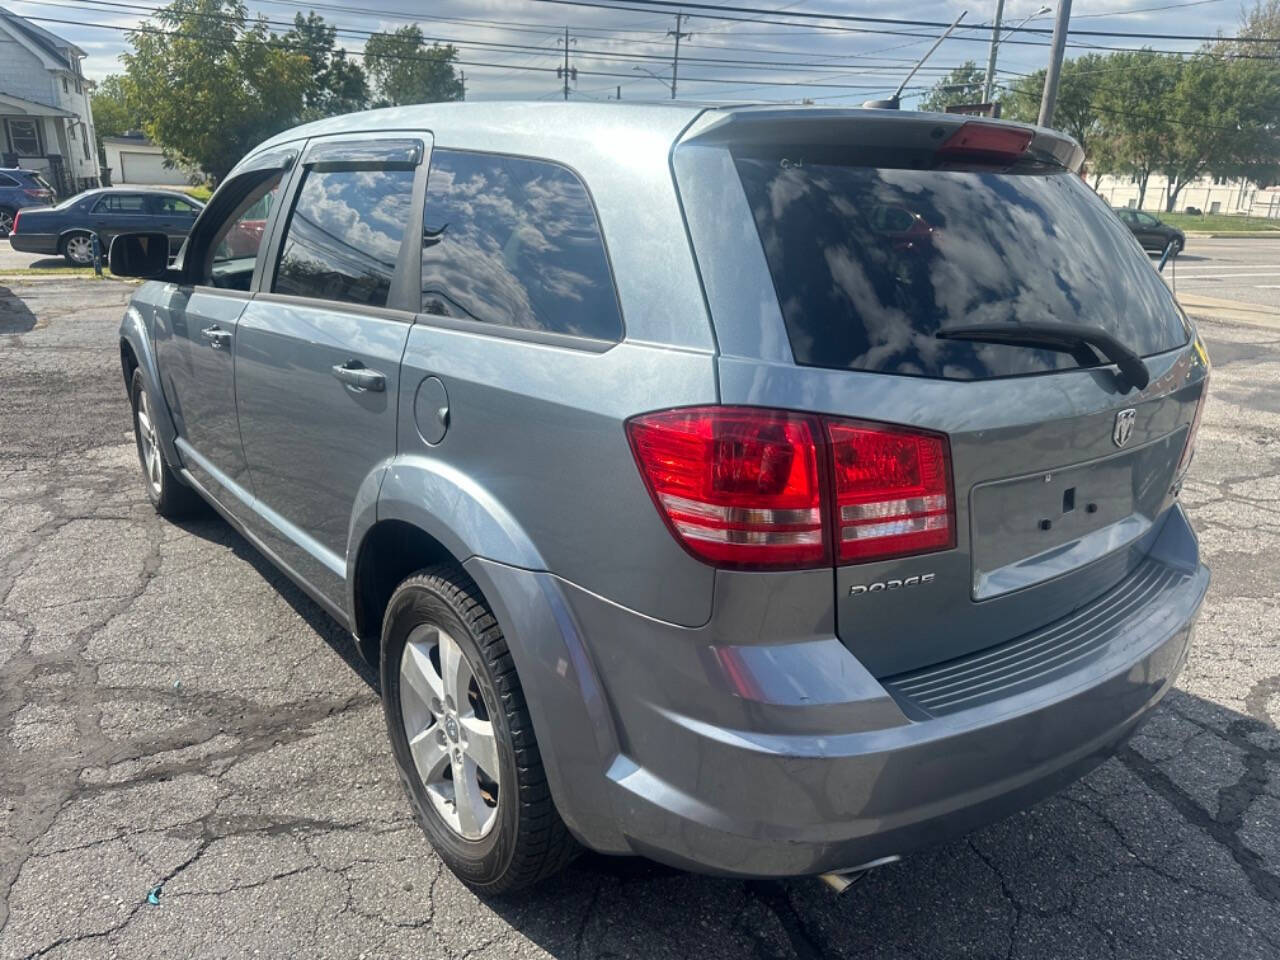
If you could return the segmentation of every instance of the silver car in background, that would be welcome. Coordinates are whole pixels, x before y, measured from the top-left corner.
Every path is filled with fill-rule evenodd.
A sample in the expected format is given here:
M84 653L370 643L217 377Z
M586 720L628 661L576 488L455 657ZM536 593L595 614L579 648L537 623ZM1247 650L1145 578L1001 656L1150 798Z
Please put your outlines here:
M153 278L136 293L121 326L120 352L148 494L166 517L207 501L347 629L379 670L391 748L415 814L446 864L482 894L517 890L559 870L581 846L729 876L844 875L1018 810L1086 772L1122 743L1178 676L1209 577L1178 499L1205 398L1209 362L1192 326L1126 228L1080 178L1080 147L1052 131L961 117L872 110L522 103L412 106L335 118L288 131L255 149L219 187L172 267L160 233L120 235L110 249L113 272Z

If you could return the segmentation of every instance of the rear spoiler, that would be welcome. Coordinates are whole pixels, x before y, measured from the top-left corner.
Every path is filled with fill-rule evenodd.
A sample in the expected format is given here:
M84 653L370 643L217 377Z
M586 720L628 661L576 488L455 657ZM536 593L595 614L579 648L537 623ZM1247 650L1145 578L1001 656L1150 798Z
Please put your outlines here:
M791 141L822 145L855 143L859 146L929 150L943 145L966 124L980 124L985 127L1000 127L1031 134L1029 149L1041 156L1048 156L1067 170L1078 174L1083 164L1085 152L1073 139L1057 131L1028 125L984 118L977 120L967 115L926 113L854 108L805 108L747 107L728 110L708 110L699 116L680 139L679 144L765 144Z

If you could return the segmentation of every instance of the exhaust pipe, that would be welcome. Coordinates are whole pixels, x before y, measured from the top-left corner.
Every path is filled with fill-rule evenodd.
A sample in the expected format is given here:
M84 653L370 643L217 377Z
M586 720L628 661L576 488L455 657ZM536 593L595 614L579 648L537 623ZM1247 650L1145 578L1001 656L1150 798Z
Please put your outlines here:
M901 855L891 855L868 862L859 866L826 873L819 875L818 879L838 895L843 894L864 879L871 870L896 862L901 859Z

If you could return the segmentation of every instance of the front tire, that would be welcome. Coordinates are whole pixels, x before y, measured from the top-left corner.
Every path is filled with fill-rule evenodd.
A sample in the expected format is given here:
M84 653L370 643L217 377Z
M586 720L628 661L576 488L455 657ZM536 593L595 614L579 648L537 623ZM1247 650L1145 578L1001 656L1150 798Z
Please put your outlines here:
M136 445L148 497L157 513L166 518L178 518L200 510L204 504L193 490L181 482L166 463L159 441L155 420L141 370L135 368L130 383L130 396Z
M8 207L0 207L0 237L6 237L11 233L16 213L15 209Z
M523 693L502 632L474 581L457 565L447 564L421 570L396 587L382 623L381 682L385 717L395 762L417 820L446 866L480 895L496 896L529 887L563 868L579 851L553 804Z

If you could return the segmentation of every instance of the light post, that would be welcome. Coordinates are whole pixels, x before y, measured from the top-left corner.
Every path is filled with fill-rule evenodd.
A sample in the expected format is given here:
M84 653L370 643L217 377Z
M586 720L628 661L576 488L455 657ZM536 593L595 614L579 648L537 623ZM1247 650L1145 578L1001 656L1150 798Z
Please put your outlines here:
M1042 6L1034 13L1024 18L1017 24L1008 30L1003 39L1001 35L1001 21L1003 10L1004 0L997 0L997 4L992 34L988 64L983 89L983 102L990 102L994 85L999 44L1011 34L1031 20L1039 17L1051 11L1051 6Z
M657 80L670 90L674 90L674 84L670 82L660 75L638 65L634 65L632 70L643 73L656 80Z

